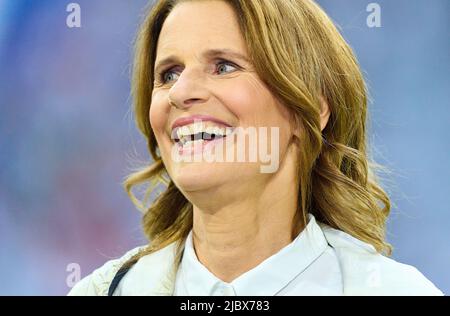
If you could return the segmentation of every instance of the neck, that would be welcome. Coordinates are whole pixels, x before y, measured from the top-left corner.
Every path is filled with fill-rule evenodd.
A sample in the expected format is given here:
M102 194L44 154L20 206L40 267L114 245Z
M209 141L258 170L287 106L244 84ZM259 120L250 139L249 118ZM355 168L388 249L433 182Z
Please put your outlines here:
M228 203L223 203L224 199L220 199L223 205L213 205L205 203L208 207L200 208L196 206L203 203L194 203L193 239L195 251L200 262L217 277L225 282L229 282L255 267L293 241L305 226L301 218L297 214L297 188L293 176L295 176L295 161L286 161L280 166L280 170L262 185L249 186L245 183L238 187L234 186L234 192L244 192L239 198L231 198ZM208 192L208 201L215 200ZM245 188L251 188L251 192L241 191Z

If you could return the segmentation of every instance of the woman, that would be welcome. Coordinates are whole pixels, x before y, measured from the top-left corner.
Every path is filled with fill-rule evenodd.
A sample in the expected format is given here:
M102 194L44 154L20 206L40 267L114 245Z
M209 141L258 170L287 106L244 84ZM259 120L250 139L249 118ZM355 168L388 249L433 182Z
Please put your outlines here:
M440 291L416 269L384 257L392 250L385 240L385 224L390 208L389 198L377 182L366 152L366 126L367 104L366 88L357 62L351 50L325 13L311 0L227 0L190 1L162 0L156 3L143 24L137 39L133 86L137 125L146 138L155 163L127 178L124 186L135 204L144 208L131 192L133 186L144 182L168 184L166 189L145 212L143 220L144 231L151 242L107 263L77 284L70 295L427 295L442 295ZM267 168L267 155L260 155L270 148L271 168ZM245 159L236 159L238 151Z

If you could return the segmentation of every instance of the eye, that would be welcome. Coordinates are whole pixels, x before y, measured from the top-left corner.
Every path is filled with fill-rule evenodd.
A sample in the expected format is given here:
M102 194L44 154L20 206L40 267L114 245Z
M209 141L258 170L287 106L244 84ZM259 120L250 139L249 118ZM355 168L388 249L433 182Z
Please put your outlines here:
M225 60L221 60L216 63L216 65L217 73L221 74L226 73L230 73L240 68L235 64L229 61ZM174 72L174 67L170 69L162 72L159 76L159 81L163 84L170 83L168 82L172 81L176 80L179 75L175 70Z
M217 69L218 73L221 73L221 71L226 72L224 73L231 72L237 69L237 67L234 63L224 60L216 64L218 65ZM231 66L232 69L228 71L227 70L228 68L229 70Z
M162 73L160 77L161 82L166 83L169 81L174 80L174 76L178 76L177 75L173 70L169 70L167 71Z

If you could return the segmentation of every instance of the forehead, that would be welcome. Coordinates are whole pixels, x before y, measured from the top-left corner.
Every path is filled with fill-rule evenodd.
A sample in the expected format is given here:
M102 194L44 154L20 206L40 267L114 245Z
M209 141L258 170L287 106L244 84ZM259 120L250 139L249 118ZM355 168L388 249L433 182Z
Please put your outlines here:
M212 46L227 47L242 52L246 51L245 43L240 30L236 15L232 7L224 1L216 0L205 0L197 1L185 1L177 4L164 22L158 41L158 55L163 54L171 54L178 51L183 52L191 50L203 50Z

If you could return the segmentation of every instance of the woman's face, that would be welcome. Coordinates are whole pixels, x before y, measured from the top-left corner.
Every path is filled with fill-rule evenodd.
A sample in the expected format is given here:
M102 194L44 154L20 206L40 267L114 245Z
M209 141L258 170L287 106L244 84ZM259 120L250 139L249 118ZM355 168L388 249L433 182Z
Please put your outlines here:
M155 66L155 79L150 110L150 120L164 164L171 178L183 193L205 190L210 190L225 195L254 189L258 186L262 187L278 169L269 174L261 172L262 158L256 147L263 141L268 147L277 146L266 153L277 152L280 166L289 151L292 134L290 127L288 111L279 103L254 71L233 8L225 2L214 0L183 2L177 5L169 15L163 25L158 42ZM219 146L226 152L242 150L246 153L244 161L237 161L237 158L221 162L216 159L208 161L202 158L206 152L216 158ZM258 145L248 139L243 145L236 140L227 142L234 134L221 138L224 134L241 129L247 131L251 129L258 133ZM198 140L192 143L190 134L196 134L208 139L212 133L217 135L215 140ZM250 161L248 154L252 150L257 152L257 161ZM267 128L267 139L261 139L261 128ZM279 135L272 134L273 128L278 129Z

